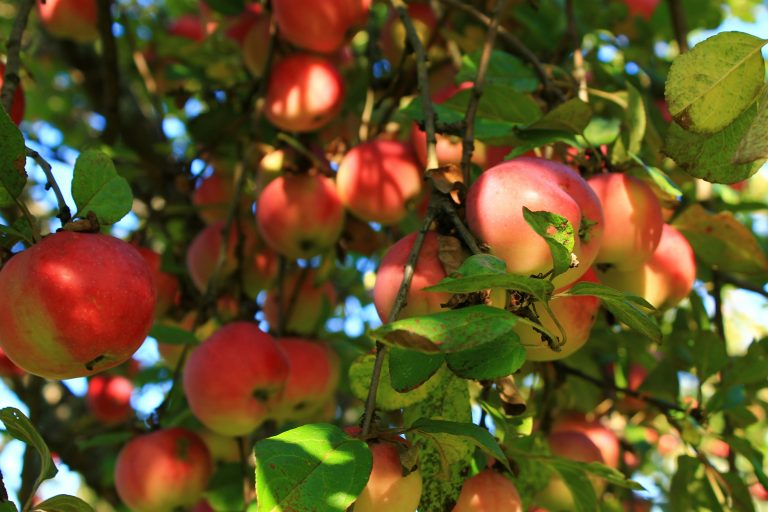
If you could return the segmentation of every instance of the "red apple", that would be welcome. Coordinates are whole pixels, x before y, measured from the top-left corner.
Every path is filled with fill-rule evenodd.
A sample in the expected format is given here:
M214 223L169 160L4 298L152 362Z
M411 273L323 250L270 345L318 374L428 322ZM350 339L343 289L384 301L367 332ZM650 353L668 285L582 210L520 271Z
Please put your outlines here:
M192 412L207 428L219 434L233 436L248 434L260 425L268 416L288 376L289 368L287 359L270 335L261 331L256 324L247 322L235 322L222 327L192 351L188 358L183 378L184 389Z
M127 378L120 375L98 375L89 379L86 397L86 403L89 410L96 419L107 425L122 423L129 419L133 414L130 400L133 389L133 383Z
M650 258L658 245L662 234L663 218L660 203L650 187L638 179L621 173L609 173L592 176L587 182L600 200L605 218L604 234L595 262L611 264L619 270L635 270Z
M523 206L533 211L546 211L560 215L569 220L576 233L574 253L580 264L553 279L555 286L559 288L572 283L586 272L598 253L603 235L603 213L598 199L584 180L571 168L558 162L537 158L521 157L504 162L483 172L469 189L466 200L466 214L468 226L482 240L489 245L492 253L505 261L509 273L531 275L546 273L552 269L552 261L550 249L545 240L528 225L523 216Z
M296 338L284 338L278 340L278 345L286 356L288 361L290 370L284 387L277 400L278 404L275 409L273 416L282 421L295 421L304 420L317 414L328 401L337 387L339 379L339 360L335 352L327 345L322 342Z
M620 460L620 441L614 432L603 425L598 421L593 421L587 420L582 414L571 414L558 418L552 426L552 432L575 432L583 434L598 448L603 463L612 468L617 468Z
M351 24L345 9L347 1L343 0L325 0L319 2L315 0L273 0L272 5L274 17L281 37L292 44L310 51L321 53L331 53L341 48L346 39L346 32Z
M197 42L201 42L205 40L207 36L203 21L198 15L192 14L183 14L172 21L168 27L168 33L173 36L179 37Z
M402 53L406 46L406 30L397 13L392 11L381 30L381 45L384 56L394 65L399 62ZM414 2L407 5L407 10L422 44L427 45L437 27L437 17L428 3Z
M546 342L542 339L542 335L529 326L521 323L516 325L514 330L519 335L521 343L525 349L529 361L548 361L562 359L572 354L582 347L588 341L592 327L595 323L600 305L599 298L592 296L567 296L554 298L550 303L550 307L566 333L566 340L559 352L552 350ZM540 304L536 304L536 309L543 326L556 336L560 337L560 331L555 323ZM598 282L593 271L589 270L585 275L575 282Z
M238 43L242 51L243 61L246 67L253 75L258 77L262 75L267 60L270 35L270 18L264 13L261 3L249 3L237 19L226 31L226 35Z
M152 271L157 292L157 299L155 311L155 317L159 318L166 314L171 307L178 302L180 291L178 278L174 275L161 270L161 255L146 247L137 247L138 251L142 255Z
M333 182L324 176L309 174L293 175L287 174L274 180L267 185L260 196L257 205L257 221L259 229L267 244L279 253L289 258L308 258L322 253L332 248L340 236L343 228L344 216L344 209Z
M405 143L389 140L377 140L360 144L351 149L342 159L336 178L337 189L341 200L346 207L362 220L376 222L387 225L399 222L406 215L408 203L416 199L422 190L422 172L411 150Z
M354 505L355 512L381 512L385 511L410 512L415 512L420 501L422 489L422 478L419 470L410 472L407 476L403 475L404 471L396 445L392 443L383 441L370 443L369 444L373 459L371 473L367 484L357 499Z
M399 315L399 319L437 312L450 300L453 294L445 293L427 292L422 289L436 284L447 276L438 255L439 251L439 240L437 235L431 231L426 234L423 245L418 258L410 288L404 306ZM416 238L417 234L413 233L401 239L389 248L383 257L377 275L373 293L375 307L382 321L386 322L391 309L394 304L403 277L405 265Z
M229 207L231 203L234 192L233 188L232 177L226 173L215 172L208 177L202 180L194 191L192 197L192 203L197 207L199 216L207 225L226 220Z
M491 469L485 469L464 482L453 512L523 512L522 502L516 487L510 479Z
M121 500L134 512L152 512L169 511L178 507L191 506L199 500L208 483L213 470L210 454L202 440L193 432L178 427L157 431L134 438L123 447L118 456L115 467L115 485Z
M18 126L23 119L25 110L25 98L21 84L16 87L10 109L8 113L14 123ZM0 88L2 88L5 69L5 65L0 62Z
M750 492L758 501L768 501L768 491L760 482L756 482L749 487Z
M298 53L282 58L272 67L264 107L264 114L270 122L280 129L287 131L306 132L313 131L325 125L339 113L343 102L345 91L344 83L340 74L332 63L320 56Z
M630 16L638 16L648 20L650 20L654 12L660 1L661 0L624 0L624 2L627 7L628 12Z
M326 280L321 283L316 282L317 278L314 271L308 270L299 285L299 280L304 271L294 274L285 280L281 294L275 289L269 290L263 309L267 321L273 329L277 327L278 321L278 295L281 295L281 301L283 305L283 314L287 313L290 304L290 315L285 322L285 332L308 336L317 333L323 323L332 312L337 302L337 295L332 283ZM296 289L298 283L300 289Z
M127 360L142 344L153 322L156 299L156 292L151 270L141 255L132 245L113 237L100 234L86 234L61 231L46 237L36 244L12 257L0 271L0 287L3 291L5 306L0 309L0 345L11 360L29 373L52 379L63 379L87 376L118 365Z
M24 370L20 368L11 361L1 348L0 350L0 377L6 377L10 378L23 376L25 374Z
M46 0L43 4L43 0L37 0L37 11L42 23L50 34L58 38L71 39L80 43L92 42L98 38L97 19L97 7L96 0Z

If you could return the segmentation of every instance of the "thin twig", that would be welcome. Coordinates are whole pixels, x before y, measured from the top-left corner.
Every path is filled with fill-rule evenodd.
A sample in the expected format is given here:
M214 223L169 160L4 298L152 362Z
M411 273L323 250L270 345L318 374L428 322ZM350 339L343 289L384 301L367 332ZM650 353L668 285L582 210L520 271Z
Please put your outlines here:
M481 254L483 251L479 246L476 238L466 226L459 216L452 202L450 201L449 196L444 196L441 194L437 194L433 189L433 194L440 195L440 210L448 216L461 239L473 254Z
M305 146L303 143L294 137L284 132L277 133L277 139L287 144L309 160L318 171L320 171L327 176L333 176L335 173L328 163L319 157Z
M17 15L12 27L11 32L6 43L7 56L2 87L0 91L0 101L6 112L10 112L15 92L20 83L20 79L19 72L21 63L20 54L22 37L27 24L30 12L36 0L20 0Z
M585 102L589 102L586 74L584 66L584 58L581 48L581 44L577 28L573 0L566 0L567 34L571 40L571 44L573 48L573 56L574 66L573 75L578 85L578 98Z
M731 285L760 295L768 299L768 292L765 288L733 275L723 273L719 273L719 278L722 283Z
M684 13L681 0L668 0L669 9L674 32L676 41L677 41L680 53L686 53L689 49L687 38L687 22Z
M462 151L461 166L464 184L468 185L470 181L471 160L474 149L474 132L475 118L481 96L482 96L489 63L498 31L500 15L503 11L507 0L497 0L479 61L478 68L464 120L465 124L465 130L462 142Z
M103 87L104 115L106 119L106 126L102 136L106 144L113 144L120 132L120 113L119 108L120 86L120 75L117 46L112 29L113 21L111 10L112 6L112 0L98 0L97 24L102 47L102 56L101 56Z
M39 167L43 170L47 180L47 186L52 189L56 198L59 212L56 216L60 219L62 226L71 220L71 212L53 175L51 166L38 152L27 147L26 150L26 155L34 160Z

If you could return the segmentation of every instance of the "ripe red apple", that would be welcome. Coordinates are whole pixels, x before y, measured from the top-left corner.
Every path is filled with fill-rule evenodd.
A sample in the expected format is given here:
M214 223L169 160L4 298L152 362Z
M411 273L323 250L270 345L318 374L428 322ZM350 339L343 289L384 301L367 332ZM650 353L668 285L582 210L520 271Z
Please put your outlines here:
M115 467L115 484L119 497L133 512L151 512L170 511L177 507L190 506L198 501L206 487L213 471L211 457L203 441L194 432L179 427L161 430L135 437L124 446L118 455Z
M553 313L560 323L566 334L566 341L559 352L552 350L546 342L542 339L542 335L529 326L521 323L516 325L514 329L526 351L527 359L531 361L548 361L562 359L572 354L582 347L588 340L601 303L597 297L589 296L568 296L554 298L549 304ZM556 336L560 337L560 331L552 319L537 302L536 308L543 326ZM585 275L575 282L598 282L591 268Z
M407 476L403 475L404 471L396 445L392 443L383 441L368 443L373 457L371 473L367 484L357 499L354 505L355 512L381 512L385 511L410 512L415 512L421 498L422 486L422 478L419 470L412 471Z
M654 12L660 1L661 0L624 0L625 6L626 4L630 16L638 16L648 20L650 20Z
M620 290L630 292L643 297L655 307L659 309L673 307L689 295L695 282L697 269L694 252L689 242L677 229L670 225L664 223L660 240L656 249L647 261L638 269L624 271L611 267L603 271L599 269L597 273L605 284Z
M491 469L485 469L464 482L453 512L523 512L522 502L516 487L510 479Z
M342 233L344 218L344 209L333 182L324 176L309 174L292 175L286 174L270 182L263 191L258 200L256 216L259 229L267 244L279 253L289 258L308 258L319 254L332 248Z
M278 295L280 295L283 306L283 314L287 314L287 310L290 304L291 312L285 323L285 331L291 333L307 336L317 333L323 322L332 312L337 303L337 295L332 283L326 280L321 283L316 283L317 277L313 270L297 272L284 281L282 293L273 288L267 294L263 309L265 318L270 325L276 328L278 323ZM303 272L307 273L299 284L299 280Z
M184 390L193 414L210 430L223 435L235 436L248 434L260 425L268 416L288 376L289 368L287 359L270 335L261 331L256 324L247 322L235 322L222 327L196 348L189 355L183 377Z
M756 482L749 487L750 492L758 501L768 501L768 491L760 482Z
M174 275L161 270L161 255L149 248L145 247L136 247L149 266L153 275L157 292L157 299L155 311L155 315L156 319L165 315L172 306L178 302L180 291L178 278Z
M592 176L588 181L601 203L605 219L604 234L595 263L608 263L620 270L635 270L650 258L658 245L662 234L663 218L660 203L650 187L640 180L625 174L609 173Z
M333 64L322 57L308 54L296 53L281 59L272 67L264 107L264 114L270 122L279 128L286 131L307 132L316 130L326 124L337 115L341 108L345 92L343 79Z
M168 33L173 36L179 37L193 41L200 42L204 41L207 36L203 21L198 15L192 14L183 14L172 21L168 27Z
M553 455L581 462L597 462L604 463L599 449L584 433L572 431L552 432L548 439L549 445ZM572 494L560 475L556 474L551 477L547 486L536 495L533 500L535 504L551 511L567 511L574 510L574 503ZM601 496L604 486L604 481L590 476L591 481L597 495Z
M345 9L347 1L343 0L327 0L320 2L313 0L273 0L272 4L275 21L278 27L280 36L287 41L301 48L319 53L331 53L339 49L346 40L346 32L351 24Z
M399 315L399 319L415 316L423 315L440 311L441 305L449 301L453 294L445 293L427 292L422 289L436 284L446 276L445 270L439 258L439 240L437 235L430 231L426 235L414 270L414 274L405 304ZM404 237L390 247L383 257L377 275L373 293L375 307L382 321L386 322L391 309L394 304L403 277L405 265L416 238L417 234L413 233Z
M569 220L577 234L574 249L579 265L556 277L553 282L559 288L572 283L586 272L597 254L603 237L603 213L598 199L584 180L571 168L561 163L538 158L522 157L504 162L483 172L469 189L466 201L466 214L468 226L482 240L489 245L492 253L505 261L509 272L517 274L530 275L545 273L552 269L552 260L549 245L523 219L523 206L533 211L547 211L563 216Z
M16 87L10 109L8 113L13 122L18 126L23 119L25 110L25 98L21 84ZM0 88L2 88L5 69L5 65L0 62Z
M559 418L554 422L551 432L575 432L583 434L598 448L603 463L612 468L617 468L620 460L620 441L614 432L603 425L597 420L593 421L588 420L581 414L574 413Z
M393 64L399 62L401 55L406 46L406 30L397 13L392 10L381 30L381 45L384 56ZM427 45L437 27L437 17L428 3L412 2L407 5L407 10L422 44Z
M377 140L360 144L351 149L341 161L336 178L337 189L340 199L349 210L362 220L376 222L387 225L399 222L406 215L408 203L417 198L422 190L422 172L411 150L405 143L392 140Z
M90 375L118 365L127 360L142 344L153 322L156 299L156 292L151 270L139 252L129 243L107 235L74 233L62 231L46 237L36 244L12 257L0 271L0 287L3 291L5 305L0 310L0 345L13 362L30 373L51 379L65 379Z
M1 348L0 350L0 377L6 377L11 378L23 376L25 374L24 370L20 368L11 361Z
M37 0L37 11L42 23L50 34L58 38L71 39L80 43L92 42L98 38L97 19L97 7L96 0L46 0L44 4L41 0Z
M317 414L328 401L337 387L339 379L339 360L335 352L327 345L319 341L313 341L300 338L284 338L278 340L278 345L287 358L290 370L284 387L277 400L277 404L272 416L282 421L296 421L305 420Z
M107 425L111 425L124 422L132 416L133 412L130 402L131 395L133 390L133 383L126 377L119 375L97 375L89 379L86 397L86 404L91 414L98 420Z
M234 193L232 180L232 176L222 172L215 172L208 177L202 180L194 191L192 197L192 202L197 208L198 215L207 225L226 220L228 209Z
M246 67L255 77L262 76L267 59L270 35L270 18L264 13L261 3L248 3L242 12L226 31L226 35L238 43L242 52L243 61Z

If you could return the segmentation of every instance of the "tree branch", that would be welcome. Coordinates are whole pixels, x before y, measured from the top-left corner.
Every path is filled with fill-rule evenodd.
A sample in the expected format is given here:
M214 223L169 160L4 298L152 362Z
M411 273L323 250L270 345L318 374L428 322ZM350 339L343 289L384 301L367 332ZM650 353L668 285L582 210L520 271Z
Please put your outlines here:
M120 73L117 47L112 28L113 20L111 11L112 5L112 0L98 0L97 24L102 47L102 59L101 57L103 88L103 111L107 122L103 135L104 143L113 145L120 132L120 111L119 106L120 84Z
M19 73L21 61L20 56L22 37L27 24L30 12L36 0L20 0L17 15L15 19L8 39L6 43L7 57L2 88L0 91L0 101L6 112L10 112L15 92L20 83L20 78Z
M689 49L687 38L687 24L684 13L681 0L668 0L668 4L675 37L679 48L680 53L686 53Z
M37 152L27 147L26 152L27 156L33 159L36 163L43 171L47 180L47 186L52 189L57 200L58 210L57 218L60 219L62 226L71 220L71 212L53 175L51 165Z

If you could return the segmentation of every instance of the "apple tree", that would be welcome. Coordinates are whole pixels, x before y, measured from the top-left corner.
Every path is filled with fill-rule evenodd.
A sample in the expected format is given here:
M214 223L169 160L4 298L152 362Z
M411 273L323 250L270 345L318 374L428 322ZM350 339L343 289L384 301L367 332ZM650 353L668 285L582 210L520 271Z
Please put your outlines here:
M0 0L3 53L0 63L0 395L24 407L0 404L4 443L22 441L24 457L0 467L0 511L276 511L371 512L768 510L766 463L768 396L768 178L760 170L768 159L766 64L755 18L768 15L760 0L260 0ZM79 475L80 487L56 494L44 486L64 464Z

